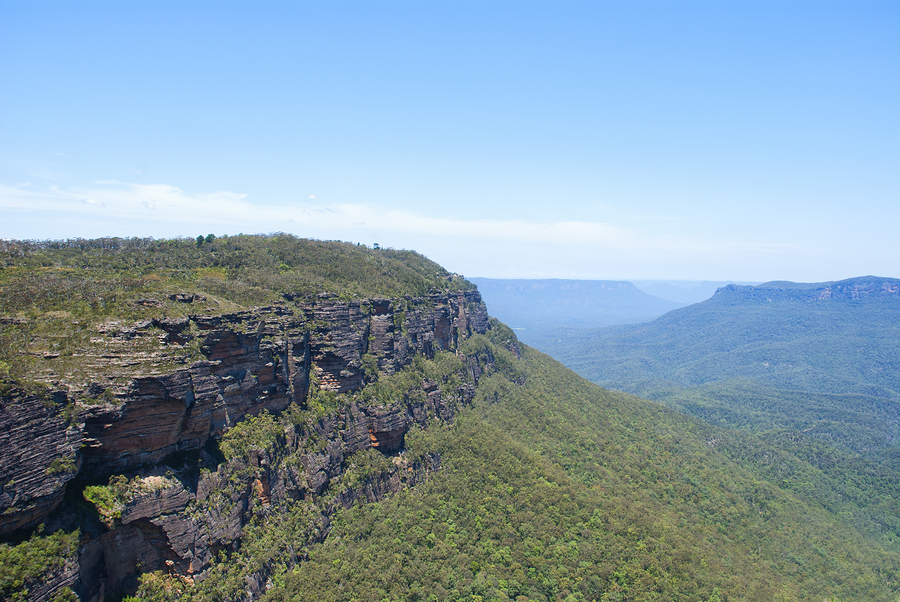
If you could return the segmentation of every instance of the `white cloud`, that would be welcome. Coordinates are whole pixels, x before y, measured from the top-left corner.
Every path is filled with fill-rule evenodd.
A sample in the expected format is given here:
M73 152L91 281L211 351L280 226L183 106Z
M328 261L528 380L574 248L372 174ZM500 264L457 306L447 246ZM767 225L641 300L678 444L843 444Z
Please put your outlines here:
M638 277L657 277L674 273L685 265L708 265L737 276L732 267L757 263L761 257L821 257L822 249L794 245L689 236L667 232L633 229L598 221L561 220L489 219L430 215L364 204L324 204L311 201L283 205L254 202L247 195L230 192L190 193L166 184L141 184L107 181L87 185L36 190L34 186L0 186L0 207L43 218L31 221L47 225L40 233L0 230L0 235L18 237L43 237L98 236L93 230L72 231L71 214L83 214L82 225L98 218L96 208L103 207L102 234L172 236L186 232L249 233L289 230L298 236L353 241L379 242L384 246L416 249L453 268L480 275L501 274L504 270L564 274L574 277L612 277L613 272Z
M608 248L644 253L663 250L699 252L741 251L776 252L787 249L782 245L762 245L750 242L701 240L676 236L652 236L644 232L607 223L575 220L545 222L520 219L499 220L433 216L361 204L315 205L310 203L295 205L265 204L251 201L247 195L224 191L205 193L188 193L174 186L163 184L140 184L111 181L100 181L91 186L77 186L66 189L53 186L42 192L31 187L0 185L0 207L28 209L36 211L84 211L86 205L105 208L108 216L124 221L147 219L146 209L155 209L154 220L221 229L226 232L237 228L245 232L263 232L278 231L287 223L297 224L296 234L308 236L360 240L376 234L387 240L393 232L401 239L407 234L416 237L449 237L460 240Z

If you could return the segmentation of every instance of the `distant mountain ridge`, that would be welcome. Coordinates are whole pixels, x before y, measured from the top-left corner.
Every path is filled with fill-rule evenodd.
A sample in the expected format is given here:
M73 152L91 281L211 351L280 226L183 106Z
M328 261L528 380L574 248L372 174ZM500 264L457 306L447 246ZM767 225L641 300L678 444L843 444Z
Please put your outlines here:
M687 305L704 301L713 295L717 290L730 284L745 285L752 285L759 284L758 282L712 281L660 280L636 280L631 281L637 288L647 293L663 299Z
M847 448L859 450L892 446L900 437L900 297L900 279L865 276L838 281L804 284L774 281L755 286L728 285L702 303L674 310L647 324L618 326L587 331L567 331L564 335L542 341L542 348L587 378L602 385L644 396L719 424L756 430L785 427L811 431Z
M728 285L719 289L717 295L737 294L749 299L774 298L796 300L819 300L832 299L855 300L877 297L900 297L900 279L871 276L863 276L837 281L818 283L797 283L786 281L772 281L753 286Z
M478 288L489 307L492 314L515 329L523 341L530 343L537 332L565 328L592 328L616 324L644 322L679 307L685 304L659 298L642 291L628 281L545 279L509 279L469 278Z

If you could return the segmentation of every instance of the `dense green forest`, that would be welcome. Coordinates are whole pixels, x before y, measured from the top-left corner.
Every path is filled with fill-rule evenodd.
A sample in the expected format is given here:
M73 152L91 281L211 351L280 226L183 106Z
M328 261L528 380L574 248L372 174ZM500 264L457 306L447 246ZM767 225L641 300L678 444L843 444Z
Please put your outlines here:
M762 432L772 429L792 429L850 452L872 452L891 447L900 435L900 348L896 343L900 334L900 298L896 295L897 280L868 277L818 285L771 283L754 287L726 287L708 301L671 312L647 324L586 331L570 331L542 342L542 347L585 377L602 385L647 397L716 424ZM841 295L829 292L841 288L871 288L872 292ZM818 299L827 289L829 297Z
M892 436L890 424L877 431L877 417L889 412L895 377L883 373L864 387L863 370L849 364L834 373L837 390L785 393L776 380L734 380L742 375L723 369L719 381L732 383L735 401L710 409L705 421L627 393L607 390L577 375L552 358L518 342L512 330L493 319L487 334L468 337L454 350L438 350L349 394L311 393L305 405L292 404L281 415L263 413L240 422L202 453L174 455L160 470L160 483L189 482L205 470L232 484L255 474L252 460L263 455L275 466L297 465L299 456L286 452L286 434L314 426L352 404L405 404L427 381L453 392L479 367L474 400L449 423L432 422L427 428L411 427L399 452L383 453L371 447L345 459L341 474L315 495L274 504L250 503L238 545L221 549L209 572L193 577L167 572L146 573L131 600L233 601L246 596L248 581L263 574L264 600L469 600L474 601L677 600L704 602L750 600L897 600L900 596L900 471L851 451L874 436ZM404 296L472 287L416 253L285 237L208 237L177 241L123 240L44 243L2 242L3 383L27 384L42 353L69 353L87 341L80 324L197 312L211 313L279 302L299 295ZM67 496L77 515L54 534L36 530L0 543L0 598L20 599L22 585L67 565L80 532L115 523L141 479L100 476L73 484ZM699 373L673 365L672 374L654 375L645 366L665 366L666 358L645 360L622 340L603 357L627 379L671 388L672 399L687 390L673 375ZM342 494L367 487L395 471L429 464L436 467L424 480L380 501L342 506ZM842 449L802 431L804 413L820 412L829 407ZM711 331L696 333L672 321L691 350L675 355L702 364ZM730 345L761 345L750 328L761 312L712 352L725 354ZM768 409L747 400L762 386L782 394ZM866 351L892 362L888 331ZM765 337L779 337L788 356L795 338L774 322ZM204 297L190 308L171 298L186 292ZM726 410L748 417L746 429L722 428L736 425ZM695 414L703 399L691 397L677 401ZM805 348L795 361L812 362L816 353ZM226 507L230 501L212 496L202 504ZM817 377L783 369L793 380ZM202 514L210 509L198 502L187 511ZM798 332L829 318L823 313ZM725 306L714 306L714 314L731 315ZM601 348L593 339L581 354ZM877 324L860 336L876 336ZM56 599L73 599L70 589Z
M327 541L307 546L305 560L296 564L277 553L291 540L302 542L309 510L300 504L279 510L284 516L274 521L270 513L245 530L244 547L196 586L159 573L146 576L137 597L146 600L226 600L244 573L267 561L278 566L265 600L776 600L807 599L894 600L900 591L900 524L896 522L897 475L856 475L850 467L832 466L812 448L790 456L749 435L712 427L645 400L604 390L574 375L549 357L521 345L520 359L507 349L512 333L499 325L489 335L466 342L464 353L491 353L499 367L481 379L475 404L451 425L409 432L405 452L410 460L435 452L442 454L442 470L414 488L377 503L358 505L338 512ZM424 361L402 378L413 383L425 370L437 378L442 369ZM376 453L363 464L371 471L379 463ZM879 492L882 506L861 492ZM449 357L442 378L452 375Z

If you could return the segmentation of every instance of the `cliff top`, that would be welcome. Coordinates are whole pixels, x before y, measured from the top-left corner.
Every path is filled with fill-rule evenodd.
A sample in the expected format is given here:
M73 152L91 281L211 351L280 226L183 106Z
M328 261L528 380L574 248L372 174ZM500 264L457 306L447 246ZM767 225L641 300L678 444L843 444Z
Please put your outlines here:
M718 290L716 294L727 293L735 293L751 298L755 298L762 294L776 294L788 299L823 299L840 298L857 299L865 297L888 296L896 296L900 290L900 279L874 276L869 275L841 280L815 283L800 283L788 281L772 281L753 286L729 285Z
M0 376L33 376L48 359L55 364L80 362L82 357L120 356L123 349L107 349L126 340L129 355L165 363L171 358L161 357L154 336L128 337L136 325L151 326L150 335L160 320L179 320L188 316L224 315L255 307L333 299L390 298L416 297L474 289L474 285L413 251L374 248L344 242L301 239L288 234L267 235L209 236L188 239L116 238L57 241L0 241Z

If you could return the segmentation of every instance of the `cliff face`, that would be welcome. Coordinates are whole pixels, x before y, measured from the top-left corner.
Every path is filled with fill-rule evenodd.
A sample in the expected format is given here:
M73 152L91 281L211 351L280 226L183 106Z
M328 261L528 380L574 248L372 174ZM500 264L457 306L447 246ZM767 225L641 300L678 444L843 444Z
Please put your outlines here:
M769 282L754 286L743 286L731 284L719 289L715 294L720 298L733 298L737 299L769 302L778 300L799 301L852 301L897 298L900 294L900 280L896 279L867 276L854 278L835 282L804 284L788 282Z
M312 422L303 420L274 434L269 445L225 461L210 444L236 425L265 411L278 414L293 404L303 408L312 390L329 394L352 393L411 364L417 354L429 357L442 350L455 350L462 339L488 330L488 317L477 291L417 298L342 301L331 297L223 315L154 320L108 330L119 353L105 356L106 375L96 369L92 384L56 391L54 403L15 389L4 394L0 447L3 490L0 496L0 530L4 535L44 520L62 500L68 482L77 475L85 482L110 484L86 488L84 496L95 504L106 526L83 529L77 571L69 570L65 577L82 599L101 599L109 593L133 590L138 574L159 569L188 579L201 578L219 550L233 550L241 545L241 530L259 509L316 499L305 538L313 542L327 534L330 511L361 499L374 500L420 480L441 463L436 455L410 462L401 455L360 481L333 487L352 463L353 455L371 448L390 454L402 449L405 434L412 424L427 425L430 420L448 421L473 398L480 369L478 358L462 358L465 372L452 388L427 380L388 402L353 402ZM149 335L160 339L160 353L194 355L179 368L124 375L118 368L128 364L128 341ZM251 589L265 583L263 570Z
M7 387L0 410L0 523L0 535L5 535L41 520L59 504L64 494L66 485L76 474L80 465L81 428L70 423L72 412L67 417L64 405L66 395L27 391L17 387Z
M325 299L308 305L273 307L214 317L195 317L179 321L156 321L175 342L177 337L197 336L204 359L167 374L138 376L114 393L119 402L84 410L85 466L93 472L111 472L157 462L171 453L199 449L245 417L265 410L280 412L292 402L302 403L306 398L312 377L320 389L343 394L360 389L376 372L365 361L376 362L378 372L391 374L411 362L416 353L427 355L437 350L455 349L459 338L487 330L487 314L477 293L414 299L344 302ZM186 334L194 327L198 335Z

